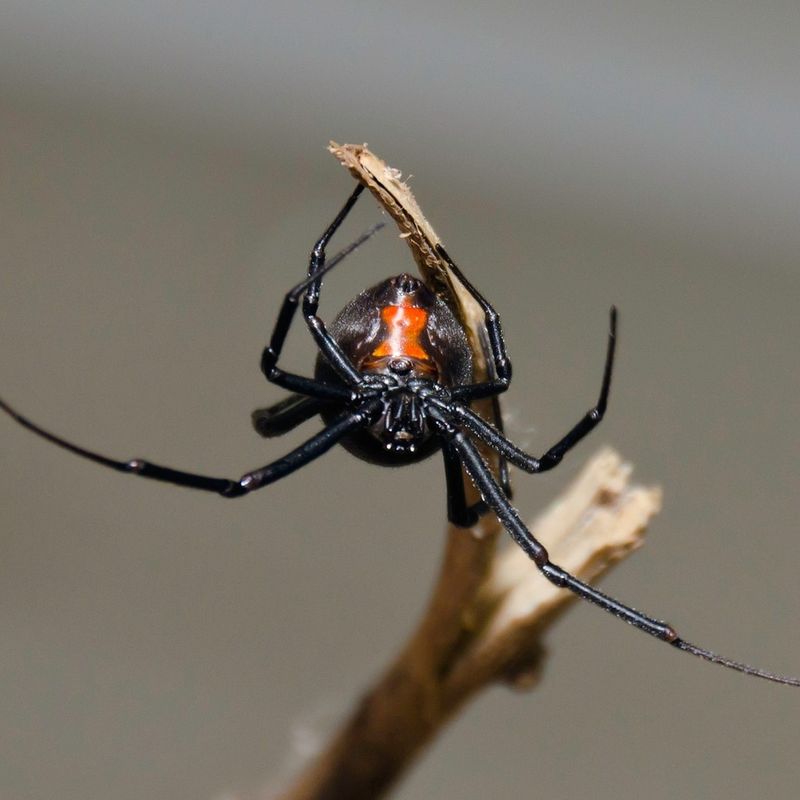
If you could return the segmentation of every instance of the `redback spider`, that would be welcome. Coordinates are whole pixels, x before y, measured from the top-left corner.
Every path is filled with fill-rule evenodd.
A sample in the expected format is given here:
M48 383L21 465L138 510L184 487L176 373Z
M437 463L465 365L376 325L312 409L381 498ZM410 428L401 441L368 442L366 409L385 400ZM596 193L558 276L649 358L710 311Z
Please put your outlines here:
M800 686L800 678L783 676L733 661L683 640L672 626L638 611L583 582L550 561L546 549L527 528L507 497L506 461L531 474L550 470L601 421L606 411L615 353L617 310L611 309L606 360L598 402L570 431L540 457L528 455L468 407L472 400L495 397L509 388L511 369L497 312L465 278L441 246L437 251L484 312L490 355L490 380L472 382L472 355L464 328L449 307L417 278L407 274L392 277L361 293L342 310L328 329L317 313L323 276L374 233L378 224L326 263L326 247L364 190L360 184L312 249L307 277L288 292L280 309L269 345L263 350L260 367L269 381L293 393L280 402L253 413L253 425L264 438L282 435L319 413L326 427L286 455L233 481L169 468L138 459L119 461L72 443L39 427L0 400L0 407L23 426L60 447L112 469L233 498L241 497L291 474L340 443L359 458L381 465L401 465L420 461L439 449L443 452L447 489L448 518L456 525L468 528L487 510L493 511L507 531L548 580L678 649L744 673L786 685ZM313 379L279 369L279 356L302 297L302 314L319 350ZM474 443L479 441L500 454L500 480L496 479ZM470 508L465 498L461 468L467 471L483 500Z

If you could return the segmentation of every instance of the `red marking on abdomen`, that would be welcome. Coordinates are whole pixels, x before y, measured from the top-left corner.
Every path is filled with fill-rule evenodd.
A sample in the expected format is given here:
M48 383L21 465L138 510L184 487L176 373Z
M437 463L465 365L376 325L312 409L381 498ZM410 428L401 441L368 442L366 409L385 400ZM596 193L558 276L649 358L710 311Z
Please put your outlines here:
M372 351L372 356L378 358L390 356L413 358L422 361L431 361L430 356L426 351L420 340L420 336L425 327L428 317L428 312L422 309L410 306L386 306L381 309L381 318L387 329L387 337Z

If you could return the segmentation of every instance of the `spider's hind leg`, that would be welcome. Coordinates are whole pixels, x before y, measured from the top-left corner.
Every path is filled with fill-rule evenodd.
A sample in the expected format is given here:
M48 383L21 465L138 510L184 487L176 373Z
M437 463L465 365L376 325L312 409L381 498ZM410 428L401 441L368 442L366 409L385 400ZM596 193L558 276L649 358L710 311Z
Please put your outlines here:
M446 483L447 507L447 517L449 522L456 526L466 528L472 527L479 520L480 514L476 507L468 507L464 487L462 465L461 460L453 447L446 443L442 446Z
M447 499L447 513L448 521L456 526L466 528L474 526L478 521L490 508L483 499L479 500L470 506L467 502L464 486L464 474L462 462L456 450L448 443L444 443L442 449L445 471ZM509 479L507 461L503 456L499 456L498 464L499 482L506 497L510 498L512 494Z
M271 438L280 436L292 430L313 417L320 412L326 403L320 399L299 394L292 394L267 407L254 410L251 415L253 427L262 437Z

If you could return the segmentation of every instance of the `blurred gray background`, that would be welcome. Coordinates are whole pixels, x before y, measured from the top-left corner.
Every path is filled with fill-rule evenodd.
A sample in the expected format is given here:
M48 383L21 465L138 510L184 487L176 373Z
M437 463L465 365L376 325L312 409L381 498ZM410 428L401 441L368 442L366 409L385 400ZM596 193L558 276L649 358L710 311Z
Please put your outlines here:
M594 449L609 442L634 462L639 480L663 485L666 505L641 552L602 582L616 596L672 621L688 639L765 667L800 674L798 354L800 279L800 10L795 2L405 3L190 3L6 0L0 8L0 381L1 395L47 427L106 453L232 476L276 458L309 431L267 443L250 430L249 413L281 396L259 374L258 359L284 291L302 276L310 246L352 188L352 180L323 149L329 140L364 142L405 173L451 253L502 314L516 377L505 403L513 438L539 453L586 411L600 384L608 305L621 307L621 345L610 413L599 431L553 474L516 478L517 504L528 518L560 490ZM3 418L0 425L0 798L11 800L100 798L193 800L270 792L284 782L391 656L424 605L442 545L444 490L439 457L410 470L379 470L336 450L288 480L236 503L126 478L60 452ZM795 798L799 776L800 692L742 677L673 651L590 607L577 607L551 632L545 682L531 695L495 688L465 710L399 788L398 798ZM405 246L388 230L327 281L322 311L330 318L358 289L411 266ZM286 363L306 372L314 355L308 337L298 326ZM380 216L367 198L338 241L343 244Z

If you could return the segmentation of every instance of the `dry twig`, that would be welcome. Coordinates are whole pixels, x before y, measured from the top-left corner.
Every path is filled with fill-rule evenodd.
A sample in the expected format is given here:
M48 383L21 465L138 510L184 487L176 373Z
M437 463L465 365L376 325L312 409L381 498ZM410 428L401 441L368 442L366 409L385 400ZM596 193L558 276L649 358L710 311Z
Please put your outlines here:
M522 551L510 546L495 557L494 536L482 538L452 525L448 531L443 565L427 609L417 629L390 668L367 694L324 752L283 796L281 800L343 800L381 797L448 719L479 690L500 681L525 689L536 683L543 663L542 634L577 596L546 582ZM629 484L630 468L613 450L605 449L591 459L571 486L531 525L556 562L584 581L595 579L642 544L645 528L660 506L660 491Z

